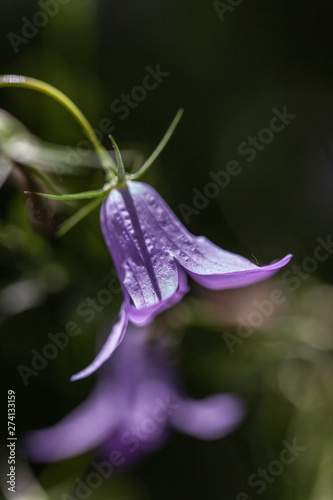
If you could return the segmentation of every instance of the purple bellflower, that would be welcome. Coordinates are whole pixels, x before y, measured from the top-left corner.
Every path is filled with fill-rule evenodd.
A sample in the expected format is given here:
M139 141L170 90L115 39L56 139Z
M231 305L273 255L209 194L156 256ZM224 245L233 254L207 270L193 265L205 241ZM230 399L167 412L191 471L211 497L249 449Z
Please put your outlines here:
M85 193L60 194L33 193L42 197L65 200L98 198L109 193L101 208L101 228L120 280L124 297L119 317L103 347L91 364L70 379L75 380L84 378L98 369L112 354L122 340L127 328L128 321L138 325L145 325L151 322L156 314L178 302L188 290L187 275L208 289L220 290L244 286L266 279L289 262L291 255L269 265L261 267L238 255L222 250L204 237L196 237L189 233L164 201L154 189L146 184L135 181L145 173L165 146L179 121L183 111L179 110L166 133L155 150L139 169L132 174L126 173L118 146L110 135L116 158L116 165L106 150L100 143L93 129L82 113L70 99L57 89L46 83L32 78L18 75L2 75L0 79L0 87L17 86L33 89L48 95L59 102L69 111L84 129L95 149L105 173L106 182L103 188ZM62 225L57 234L64 234L96 206L95 201L75 214ZM3 114L0 117L0 142L5 143L2 137L6 138L8 116ZM0 186L12 168L8 166L0 180Z
M101 457L111 457L113 452L118 452L119 464L125 468L145 455L154 451L163 445L169 435L171 428L203 440L211 440L220 438L231 432L243 419L245 411L242 399L233 394L217 394L198 400L185 397L180 389L175 369L169 358L168 346L165 340L148 340L152 333L151 327L138 328L131 326L125 340L115 354L113 363L106 364L101 371L99 380L96 387L87 400L54 426L28 433L23 441L23 446L30 460L41 462L48 462L65 459L97 448Z
M178 302L188 290L187 275L204 287L217 290L229 289L249 285L268 278L290 261L291 255L265 266L259 267L245 258L221 249L204 237L196 237L186 229L159 194L149 185L135 181L127 181L112 189L102 206L100 218L102 231L121 283L124 298L119 317L103 347L93 362L86 368L72 377L73 381L88 376L101 366L110 356L123 339L129 320L136 325L146 325L160 312Z

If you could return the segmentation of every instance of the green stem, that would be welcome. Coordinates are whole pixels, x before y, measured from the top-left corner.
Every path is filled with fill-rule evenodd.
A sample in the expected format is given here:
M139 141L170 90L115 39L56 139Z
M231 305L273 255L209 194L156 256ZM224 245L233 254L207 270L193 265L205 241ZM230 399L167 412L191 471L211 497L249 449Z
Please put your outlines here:
M58 187L51 179L48 175L42 172L37 168L30 166L25 166L24 168L40 179L49 189L51 191L57 196L57 195L61 196L63 194ZM30 191L29 194L31 194Z
M135 180L139 179L149 168L167 144L180 120L183 113L183 109L179 109L173 120L160 142L149 158L146 161L138 171L133 174L127 175L128 179Z
M106 174L107 180L112 180L117 170L107 151L99 141L93 129L86 118L77 106L63 93L51 85L36 79L28 77L16 75L4 75L0 77L0 87L21 87L31 89L45 94L53 98L65 107L74 117L83 128L94 147L99 157Z
M78 223L99 205L103 202L103 198L96 198L85 205L79 210L66 220L60 227L56 233L56 236L60 237L63 236Z
M113 135L109 135L109 138L114 148L115 152L117 168L118 168L118 180L117 184L119 184L123 183L126 179L126 174L121 154L118 146L115 140L112 136Z
M105 196L116 184L107 184L103 188L96 190L85 192L69 194L61 194L61 195L45 193L37 192L24 191L25 194L29 195L33 194L45 198L52 199L62 201L71 201L88 199L105 197Z

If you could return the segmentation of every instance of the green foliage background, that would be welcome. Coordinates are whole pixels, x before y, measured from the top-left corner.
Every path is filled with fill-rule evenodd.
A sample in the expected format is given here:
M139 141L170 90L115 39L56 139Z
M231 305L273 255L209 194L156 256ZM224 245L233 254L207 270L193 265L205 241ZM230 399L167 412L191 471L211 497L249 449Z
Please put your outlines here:
M333 229L332 165L333 113L332 33L333 7L330 1L245 0L226 12L222 22L212 2L203 0L117 1L70 0L28 43L21 44L16 55L7 34L21 34L25 18L31 21L41 5L31 0L1 1L0 73L22 74L45 80L69 95L97 129L103 119L113 120L113 134L121 148L138 148L148 155L153 150L180 106L186 111L169 145L144 179L158 190L181 219L180 203L193 207L194 187L202 193L211 173L224 170L229 160L237 160L243 169L200 213L191 215L188 227L193 234L204 234L218 245L264 264L291 252L303 275L295 287L279 276L271 282L241 291L207 293L195 286L184 302L167 316L179 344L180 368L188 393L197 398L214 392L233 391L244 396L249 410L244 423L231 435L215 442L201 442L175 433L165 447L130 470L111 477L90 495L91 500L160 500L174 498L241 500L241 491L253 499L327 500L333 497L332 470L332 377L333 321L332 256L319 263L315 273L303 271L307 258L313 256L318 238L329 239ZM90 361L98 343L108 333L121 304L120 294L88 325L76 311L86 297L95 298L110 276L112 264L101 234L97 210L60 240L53 235L54 222L63 220L81 205L46 204L49 218L26 201L21 180L12 177L1 190L0 253L1 257L0 302L2 389L4 411L7 389L17 391L17 434L53 424L86 398L97 377L70 384L69 377ZM0 89L0 107L11 113L43 140L74 147L85 137L69 115L48 98L27 90ZM81 477L94 456L94 452L75 459L46 466L31 463L29 467L50 500L61 498L63 493L74 494L75 478ZM63 331L68 320L77 322L82 330L54 360L25 386L16 368L20 364L30 366L32 348L40 352L48 340L48 333ZM229 350L223 333L238 335L236 316L249 317L255 300L264 301L275 287L282 290L287 300L255 332ZM295 440L307 449L259 495L246 483L249 476L278 458L284 442ZM273 108L284 108L297 117L249 162L238 150L240 144L269 124ZM122 119L120 113L112 112L110 105L142 83L149 66L170 74ZM70 192L100 188L104 181L100 171L88 170L83 176L63 176L60 185ZM20 312L22 281L28 284L31 306ZM1 427L1 437L6 438L6 426ZM16 283L11 296L7 290ZM109 148L106 134L102 142Z

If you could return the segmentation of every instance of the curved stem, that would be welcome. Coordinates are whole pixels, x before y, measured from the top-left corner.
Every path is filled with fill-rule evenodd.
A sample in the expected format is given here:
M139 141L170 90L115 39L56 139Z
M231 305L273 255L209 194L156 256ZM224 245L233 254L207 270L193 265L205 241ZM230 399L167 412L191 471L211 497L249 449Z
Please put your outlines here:
M28 77L16 75L4 75L0 77L0 87L21 87L31 89L45 94L53 98L65 107L74 117L83 128L99 156L102 165L105 171L108 180L112 180L117 170L106 149L102 146L89 122L77 106L63 93L51 85L36 79Z

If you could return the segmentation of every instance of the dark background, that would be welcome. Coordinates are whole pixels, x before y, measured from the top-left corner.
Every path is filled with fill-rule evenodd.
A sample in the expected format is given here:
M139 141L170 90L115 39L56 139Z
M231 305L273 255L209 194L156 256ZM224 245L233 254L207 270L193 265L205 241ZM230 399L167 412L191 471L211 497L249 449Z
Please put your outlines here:
M191 215L188 229L195 234L203 234L220 246L263 264L293 252L293 263L304 269L304 259L313 255L319 237L326 241L332 230L333 39L332 35L333 7L331 1L278 1L246 0L219 16L212 1L107 1L71 0L26 43L20 44L16 55L7 34L22 34L25 18L31 21L41 7L36 1L0 1L0 74L24 74L49 82L67 94L79 106L97 130L105 117L113 121L113 134L121 148L138 148L147 155L154 149L180 106L186 112L164 152L143 180L154 185L184 223L179 205L193 206L194 188L203 193L211 171L220 172L230 160L236 160L243 170L198 213ZM218 321L192 319L183 329L180 349L181 369L189 394L199 398L213 392L234 391L244 395L248 405L248 416L239 429L225 439L209 443L174 434L166 447L134 468L107 482L90 496L94 499L224 498L234 500L242 490L255 499L258 495L246 485L248 476L280 455L283 440L297 438L308 450L259 496L264 499L323 500L333 495L331 479L332 393L328 386L332 375L332 256L301 279L296 291L277 280L272 285L286 290L286 307L231 355L221 334L236 328L234 318L223 316L223 302L234 305L239 314L250 309L254 298L265 298L270 288L252 287L245 293L208 294L204 299L222 309ZM87 396L96 378L70 384L68 377L90 360L98 336L107 334L121 303L120 295L55 359L25 387L16 367L30 364L31 349L41 350L50 332L62 331L67 321L77 321L76 307L87 296L94 297L107 281L112 265L99 228L97 210L60 240L53 236L54 224L70 215L73 209L54 203L46 205L52 219L39 217L23 195L23 186L12 176L1 191L1 231L6 237L0 242L2 295L0 305L3 405L9 388L17 392L17 433L54 424ZM26 89L0 89L0 107L11 113L43 140L75 147L85 136L67 112L48 98ZM72 491L73 481L92 458L83 458L48 466L32 465L32 469L51 499ZM269 124L275 108L284 109L297 116L249 163L238 147ZM110 109L114 101L141 84L149 68L158 66L169 75L122 119L123 114ZM102 187L103 174L90 170L84 177L66 176L61 184L70 192ZM36 296L23 311L13 298L8 307L8 286L18 283L14 296L25 281ZM185 302L189 308L204 292L195 286ZM102 143L110 149L106 133Z

